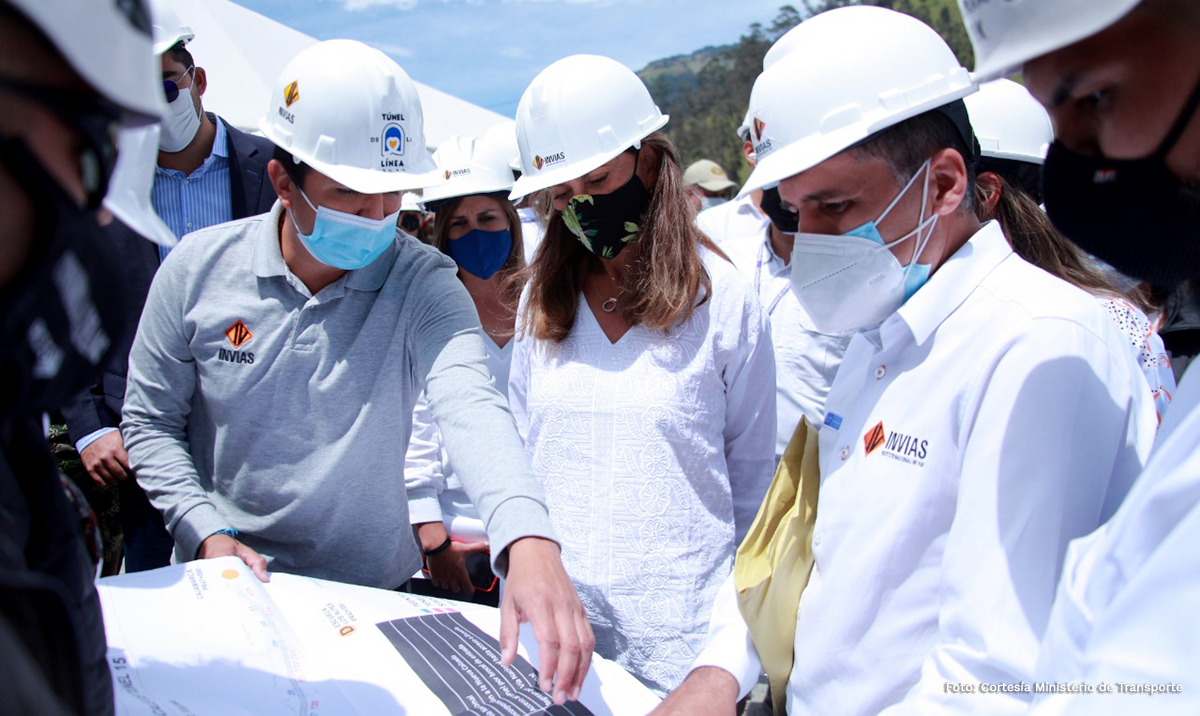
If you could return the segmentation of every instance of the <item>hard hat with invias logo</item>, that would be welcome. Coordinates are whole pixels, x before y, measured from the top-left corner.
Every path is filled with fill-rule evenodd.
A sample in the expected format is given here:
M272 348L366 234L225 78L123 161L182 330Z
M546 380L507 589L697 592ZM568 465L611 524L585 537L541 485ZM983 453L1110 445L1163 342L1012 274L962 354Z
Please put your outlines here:
M576 179L601 166L631 147L640 146L640 141L666 124L668 119L655 104L643 82L632 70L610 58L593 55L575 55L557 61L538 74L522 96L517 111L517 138L521 156L523 176L515 183L511 198L515 200L534 192Z
M417 189L437 184L436 169L426 148L422 109L415 86L405 71L382 52L353 40L327 40L305 49L287 64L274 86L268 112L258 125L268 139L320 173L356 191L371 194Z

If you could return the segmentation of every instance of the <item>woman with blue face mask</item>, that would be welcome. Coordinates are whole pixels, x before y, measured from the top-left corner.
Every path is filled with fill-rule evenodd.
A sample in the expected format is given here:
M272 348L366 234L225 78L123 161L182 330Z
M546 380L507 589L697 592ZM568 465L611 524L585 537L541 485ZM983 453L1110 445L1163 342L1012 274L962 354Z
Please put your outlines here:
M499 391L506 396L516 307L521 286L513 277L524 265L520 218L507 196L513 185L513 173L500 151L478 139L455 137L443 142L433 156L444 183L424 191L424 206L435 211L433 245L459 264L459 277L476 305L484 335L489 367ZM490 568L485 526L455 474L423 395L415 408L405 472L411 520L425 558L425 567L412 583L412 591L428 595L465 600L496 606L500 597L497 581Z

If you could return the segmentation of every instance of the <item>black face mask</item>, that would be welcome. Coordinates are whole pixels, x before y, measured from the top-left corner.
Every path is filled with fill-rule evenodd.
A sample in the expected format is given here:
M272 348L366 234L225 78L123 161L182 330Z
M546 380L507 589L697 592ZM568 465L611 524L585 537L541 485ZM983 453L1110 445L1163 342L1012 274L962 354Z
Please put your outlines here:
M563 220L567 227L590 252L603 259L613 259L640 234L642 220L650 202L650 194L636 173L637 157L635 152L634 171L629 180L614 192L602 195L578 195L571 198L561 213Z
M134 327L128 319L126 288L121 266L111 257L93 212L81 209L46 171L22 140L0 137L0 161L20 183L34 207L35 225L31 251L21 272L0 293L0 415L5 418L29 416L59 408L73 395L95 382L101 368Z
M763 190L761 205L762 210L768 217L775 228L784 233L798 233L799 214L787 210L782 206L782 202L778 187Z
M1200 192L1188 188L1171 174L1164 161L1187 127L1200 100L1200 83L1156 152L1147 158L1134 160L1113 160L1102 157L1085 157L1071 151L1057 141L1051 146L1043 168L1045 203L1049 217L1061 232L1087 252L1096 256L1123 273L1154 284L1171 285L1200 275L1200 241L1195 237L1200 230Z

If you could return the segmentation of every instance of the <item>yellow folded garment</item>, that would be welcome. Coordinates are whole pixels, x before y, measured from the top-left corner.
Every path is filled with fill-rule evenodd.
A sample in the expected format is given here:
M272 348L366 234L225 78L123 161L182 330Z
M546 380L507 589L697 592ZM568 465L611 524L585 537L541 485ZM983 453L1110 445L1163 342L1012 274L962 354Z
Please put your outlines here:
M817 432L802 418L787 446L772 483L749 532L737 551L734 572L740 611L747 625L771 687L776 715L785 713L787 686L794 659L793 649L799 601L813 566L811 538L816 515L820 476L819 472Z

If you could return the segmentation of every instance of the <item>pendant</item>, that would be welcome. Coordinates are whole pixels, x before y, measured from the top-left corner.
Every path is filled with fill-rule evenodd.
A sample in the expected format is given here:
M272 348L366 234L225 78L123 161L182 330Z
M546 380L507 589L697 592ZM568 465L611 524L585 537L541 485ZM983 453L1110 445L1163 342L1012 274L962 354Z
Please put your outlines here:
M602 304L602 310L607 313L611 313L615 311L617 306L617 297L613 297L605 300Z

